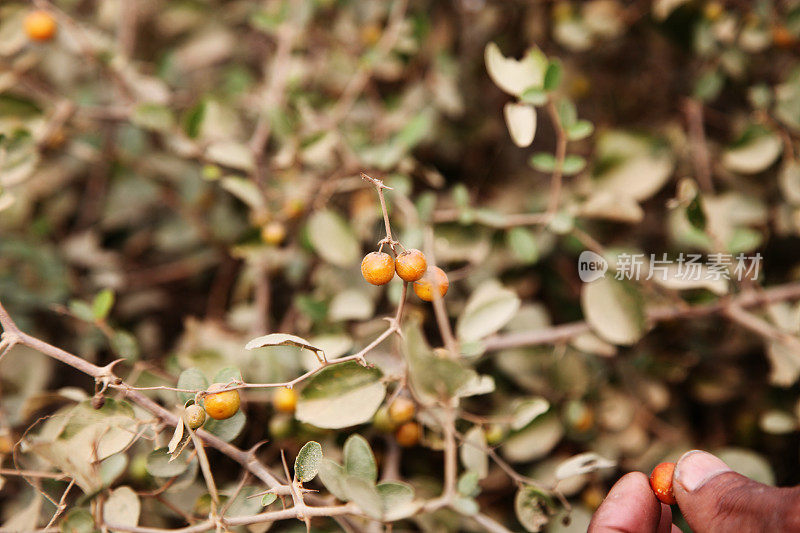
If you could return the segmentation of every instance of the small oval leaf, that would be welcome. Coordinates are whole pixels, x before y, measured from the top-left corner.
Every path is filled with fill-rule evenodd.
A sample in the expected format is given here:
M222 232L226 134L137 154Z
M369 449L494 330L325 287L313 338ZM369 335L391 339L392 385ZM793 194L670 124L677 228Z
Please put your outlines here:
M299 451L295 461L294 470L296 478L302 482L308 482L312 480L316 477L319 470L320 463L323 455L321 445L315 441L309 441Z

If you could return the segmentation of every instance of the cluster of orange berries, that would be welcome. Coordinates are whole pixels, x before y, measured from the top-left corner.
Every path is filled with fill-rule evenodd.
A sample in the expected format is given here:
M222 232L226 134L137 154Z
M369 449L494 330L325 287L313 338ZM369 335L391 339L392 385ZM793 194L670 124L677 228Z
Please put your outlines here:
M394 433L396 442L401 446L406 447L413 447L418 443L422 435L422 429L419 423L413 420L416 412L415 406L412 400L401 396L396 399L387 407L380 408L376 413L373 422L374 427L380 431L388 433Z
M438 292L439 297L444 297L449 287L449 281L446 274L441 268L434 266L429 267L423 253L415 248L401 252L394 260L390 254L381 251L371 252L364 257L361 264L361 273L365 280L374 285L385 285L394 277L395 273L405 282L413 283L413 290L420 299L430 302L434 300L434 291Z
M206 415L216 420L228 419L236 414L240 407L240 396L237 389L225 390L226 384L220 383L215 383L208 388L204 396L204 407L194 404L189 405L185 411L185 417L188 424L192 429L197 429L203 425L206 419ZM285 413L294 413L297 403L298 395L294 390L286 387L281 387L274 392L273 403L276 410Z

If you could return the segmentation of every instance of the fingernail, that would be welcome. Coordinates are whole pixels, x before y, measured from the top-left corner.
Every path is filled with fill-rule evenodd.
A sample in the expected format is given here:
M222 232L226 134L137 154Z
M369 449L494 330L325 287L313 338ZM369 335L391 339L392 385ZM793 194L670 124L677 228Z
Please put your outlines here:
M700 488L709 480L719 474L732 471L722 460L708 453L698 450L694 450L688 452L681 457L677 464L674 476L676 481L688 492L694 491Z

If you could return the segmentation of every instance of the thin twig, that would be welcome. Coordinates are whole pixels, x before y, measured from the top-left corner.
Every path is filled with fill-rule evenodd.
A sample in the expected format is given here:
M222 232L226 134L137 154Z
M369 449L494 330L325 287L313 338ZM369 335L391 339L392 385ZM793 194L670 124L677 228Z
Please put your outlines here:
M800 299L800 283L790 283L769 288L762 291L741 293L731 299L725 298L712 303L689 306L671 306L655 308L648 311L646 317L648 322L655 323L681 319L705 317L721 313L731 304L745 309L775 302ZM591 331L590 326L584 320L537 330L511 333L499 335L486 339L484 346L487 352L510 348L560 343L587 332Z

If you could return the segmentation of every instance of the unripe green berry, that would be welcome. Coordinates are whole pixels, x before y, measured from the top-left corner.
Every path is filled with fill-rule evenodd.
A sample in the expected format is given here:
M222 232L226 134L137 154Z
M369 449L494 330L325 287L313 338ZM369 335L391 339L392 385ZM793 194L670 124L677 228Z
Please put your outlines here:
M195 430L201 427L204 423L206 419L206 414L203 408L196 404L192 404L187 407L185 411L185 418L187 423L191 429Z

